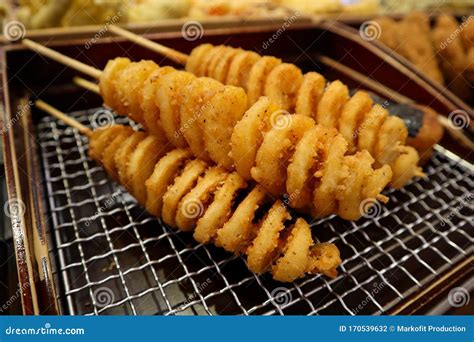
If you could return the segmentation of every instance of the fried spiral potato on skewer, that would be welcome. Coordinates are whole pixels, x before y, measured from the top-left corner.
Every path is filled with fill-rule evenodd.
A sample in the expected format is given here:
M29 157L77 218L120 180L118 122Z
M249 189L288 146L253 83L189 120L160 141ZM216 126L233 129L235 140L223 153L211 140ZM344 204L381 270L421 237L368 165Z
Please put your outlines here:
M290 206L311 211L316 216L339 214L337 194L338 187L345 187L341 161L348 149L346 139L337 133L328 147L323 149L310 143L311 150L300 149L320 161L304 165L306 174L296 177L298 164L291 163L299 140L316 124L310 115L290 115L267 97L262 97L247 110L247 97L243 89L232 86L225 86L215 80L205 77L196 77L188 73L168 68L160 74L160 68L152 63L143 61L125 66L124 76L117 75L115 82L120 79L128 79L130 89L147 89L141 94L128 94L124 108L135 108L142 102L142 112L132 117L155 133L161 125L167 137L175 147L189 147L194 155L206 161L212 161L230 172L235 168L246 180L253 179L262 184L265 190L276 196L291 195ZM320 100L314 105L325 113L325 126L335 128L341 120L330 115L334 112L346 115L351 121L350 128L359 125L358 139L351 139L354 148L366 149L374 155L374 165L380 167L387 163L391 165L403 154L411 155L403 161L407 168L397 168L398 173L392 183L400 186L418 172L415 155L405 147L406 129L400 119L392 117L387 121L387 112L379 105L373 106L365 116L360 113L369 106L364 104L355 112L348 109L349 101L346 88L341 82L333 82L324 93L321 89L324 80L314 73L305 78L301 76L307 91L295 101L304 108L305 101L315 92L321 94ZM154 105L150 103L150 93L154 88L157 92ZM270 73L282 74L277 68L289 66L280 63ZM298 200L300 193L291 193L289 186L300 190L303 199ZM386 184L385 178L377 178L382 184L374 188L383 189ZM127 68L140 72L138 76L125 72ZM142 70L152 70L147 79ZM296 127L290 129L282 127L287 123ZM293 176L288 178L291 164ZM122 94L127 89L120 84ZM153 120L153 113L160 115ZM175 199L171 207L178 205ZM316 112L307 110L312 116ZM318 148L322 154L316 156ZM390 139L397 139L390 144ZM145 196L139 195L140 201ZM114 87L103 87L109 90ZM174 224L171 217L169 223ZM290 99L287 95L282 98ZM359 217L365 213L361 211ZM113 62L110 68L114 69Z
M341 175L341 160L347 151L345 140L340 134L324 132L332 137L330 143L323 148L316 142L309 141L307 148L302 148L295 154L298 141L316 125L311 117L299 114L290 115L266 97L262 97L247 110L247 96L242 88L231 86L225 86L214 80L206 77L196 77L186 72L166 70L159 80L141 77L129 78L140 85L144 83L147 90L153 89L152 81L157 92L155 100L156 111L148 99L143 114L134 116L146 127L158 126L160 122L166 136L175 147L189 147L194 155L206 161L212 161L227 171L231 171L235 168L245 180L256 180L268 192L277 197L288 194L291 199L288 205L309 211L318 217L333 214L339 214L336 192L337 187L344 186L344 179ZM162 205L167 208L163 220L172 226L181 192L186 192L189 188L180 188L165 196L162 204L158 201L151 205L153 210ZM137 189L142 182L132 185L141 204L145 204L145 189ZM137 96L129 96L130 101L124 107L134 107L139 100ZM192 173L187 183L189 187L196 181L199 175ZM150 120L149 112L159 113L160 117L156 121ZM316 133L315 137L323 143L330 141L323 136ZM134 65L133 70L141 70L151 66L147 63L143 68ZM329 111L332 102L331 95L326 103ZM303 174L298 174L298 167L302 167ZM387 131L386 138L394 135ZM144 169L136 172L151 173ZM374 131L368 129L364 136ZM298 163L291 162L297 156ZM386 183L379 186L382 190ZM142 94L142 98L151 96ZM156 69L152 74L157 75Z
M144 78L142 70L152 70L157 76L156 65L146 61L128 64L121 59L117 61L119 66L109 63L101 83L117 83L119 93L125 93L125 88L118 85L119 80L128 80L133 91L125 98L118 96L125 102L120 108L141 108L142 112L130 116L149 130L159 132L160 124L167 136L176 147L190 147L195 155L205 160L212 160L230 171L233 167L245 169L242 174L247 180L249 175L249 166L243 166L236 154L230 153L230 141L233 134L237 132L238 121L245 116L245 107L254 102L259 95L267 94L278 109L285 110L296 106L322 126L339 129L348 143L348 153L352 154L367 149L374 157L377 167L386 164L393 165L400 156L407 151L405 135L407 130L402 121L388 116L387 110L379 105L374 105L365 92L358 92L350 99L347 87L339 81L332 82L324 89L325 79L320 75L313 72L303 76L296 66L284 63L272 57L259 57L254 63L254 54L246 55L248 73L246 90L248 94L247 98L243 92L204 77L195 78L186 72L167 69L160 81ZM223 73L242 63L237 57L245 55L245 51L219 45L219 49L213 47L208 54L202 54L201 64L191 60L189 70L194 70L199 75L207 75L223 79ZM416 158L409 158L414 164L404 170L398 169L393 174L392 186L401 187L414 176L422 174L418 167ZM102 87L110 99L114 87L109 84ZM149 92L155 88L156 94L155 104L151 103ZM190 55L201 55L200 51L207 51L209 47L205 46ZM226 56L225 61L219 58L219 51L223 51ZM216 62L209 65L205 63L208 58ZM144 89L143 94L135 94L140 87ZM126 76L132 74L128 69L139 75ZM239 74L238 79L243 80L243 76ZM159 118L152 118L154 112ZM140 106L140 98L144 104Z
M89 156L102 165L105 160L114 160L118 169L122 170L120 181L133 195L142 197L140 202L146 203L147 209L162 217L167 216L169 221L182 231L193 231L197 240L204 243L216 243L235 253L243 253L248 255L249 269L257 273L270 272L276 281L291 282L309 273L322 273L333 277L337 275L336 269L341 262L339 251L335 245L326 243L314 243L309 224L300 217L293 223L287 209L279 200L272 205L266 193L258 185L253 189L236 173L228 173L203 161L192 159L190 152L184 149L174 149L153 159L143 160L140 166L147 170L135 177L137 155L152 151L165 151L168 143L141 132L133 132L130 127L115 125L108 128L97 130L90 136ZM257 213L258 206L271 205L269 213L263 217ZM162 205L166 199L172 197L174 211ZM140 180L147 189L144 194L142 186L136 186ZM224 238L233 240L232 246L223 241ZM249 192L246 196L237 196L237 192ZM155 197L159 197L159 203L155 203ZM117 174L112 171L111 175L115 178Z
M296 113L310 116L315 119L316 123L328 127L333 127L341 131L349 144L349 152L354 153L363 149L357 143L358 135L364 128L362 124L371 111L372 101L367 99L368 95L364 92L358 92L354 95L355 99L351 102L347 86L337 80L330 83L324 90L325 78L315 72L311 72L301 77L301 71L296 66L284 63L276 58L268 56L260 56L249 71L247 85L242 85L246 90L249 97L249 104L255 103L260 96L266 95L282 109L292 111L296 109ZM413 165L408 169L415 172L407 176L406 171L402 173L394 172L392 186L404 184L401 180L411 179L413 176L422 174L420 170ZM191 65L207 63L205 59L193 51L188 60L187 64ZM207 51L215 51L222 48L222 46L210 47L206 44ZM379 132L373 127L374 140L378 139ZM377 165L385 164L376 158ZM394 150L387 147L390 151L380 155L389 154ZM356 109L351 109L354 104L358 105ZM394 145L400 141L393 141ZM194 69L186 67L190 71ZM401 157L401 151L397 154ZM380 128L381 124L375 127Z

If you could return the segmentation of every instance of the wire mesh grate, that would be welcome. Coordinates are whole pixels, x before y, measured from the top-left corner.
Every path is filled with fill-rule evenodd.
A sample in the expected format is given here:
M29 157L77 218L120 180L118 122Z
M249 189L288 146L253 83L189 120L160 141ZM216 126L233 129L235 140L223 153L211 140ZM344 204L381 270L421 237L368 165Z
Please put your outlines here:
M224 314L382 314L473 252L474 236L472 194L474 179L473 167L439 147L425 170L427 178L413 182L399 191L389 189L385 194L391 198L388 205L379 207L357 222L347 222L334 217L313 221L313 233L316 240L336 242L344 260L337 279L329 279L319 275L306 277L291 284L282 284L274 281L267 275L258 276L248 271L243 258L231 255L218 248L197 244L189 234L173 230L147 214L123 188L108 179L104 171L87 157L88 140L75 130L52 118L45 116L37 126L49 212L50 253L54 264L60 303L64 314L161 314L166 315L199 314L207 315ZM87 126L97 109L69 114ZM116 118L116 123L130 123L127 118Z

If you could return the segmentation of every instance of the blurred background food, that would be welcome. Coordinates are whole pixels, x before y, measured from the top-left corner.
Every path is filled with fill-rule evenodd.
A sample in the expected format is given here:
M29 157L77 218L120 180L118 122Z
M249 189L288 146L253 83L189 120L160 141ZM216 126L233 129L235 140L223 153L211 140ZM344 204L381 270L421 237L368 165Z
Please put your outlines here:
M163 26L177 19L182 21L190 19L198 20L204 24L208 21L215 27L224 24L224 18L232 18L244 23L252 19L267 20L274 23L273 19L285 20L297 12L298 19L321 18L340 19L357 27L363 23L375 21L380 27L379 41L409 61L423 73L434 81L445 86L466 102L474 103L473 85L474 77L474 22L473 18L474 0L316 0L312 1L306 0L0 0L0 19L4 21L14 20L21 21L28 31L41 28L112 24L139 24L146 28L155 24Z
M366 16L388 14L403 14L415 9L429 11L437 11L448 10L465 11L473 8L474 4L473 0L421 0L417 1L407 0L319 0L315 1L303 0L0 0L0 18L9 17L22 21L27 28L34 29L50 27L62 27L103 24L113 16L119 16L120 22L125 23L132 23L155 22L165 19L188 18L201 19L225 17L236 17L245 19L254 18L265 18L275 16L285 16L289 13L296 10L305 15L320 15L324 16L345 15L353 15Z
M407 59L424 74L436 82L444 85L466 102L474 102L474 79L473 75L474 65L474 15L464 16L458 21L454 16L447 14L440 14L431 18L426 12L412 11L401 19L397 20L387 16L378 17L374 20L379 26L378 30L380 34L377 39L391 49Z
M281 6L278 1L264 0L130 0L24 0L13 1L3 0L4 14L8 6L11 16L23 22L27 28L36 29L50 27L62 27L103 24L112 17L118 16L121 23L133 23L154 22L166 19L187 18L193 18L198 19L229 16L247 18L277 16L283 16L289 13L288 9Z

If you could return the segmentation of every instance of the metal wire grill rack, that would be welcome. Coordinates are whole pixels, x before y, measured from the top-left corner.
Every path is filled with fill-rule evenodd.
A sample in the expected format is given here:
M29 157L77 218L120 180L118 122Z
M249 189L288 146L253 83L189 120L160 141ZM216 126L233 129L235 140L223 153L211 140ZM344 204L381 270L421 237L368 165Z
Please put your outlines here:
M229 254L218 248L197 244L190 234L175 231L147 214L123 188L107 178L105 172L87 157L87 139L75 130L52 118L45 116L37 126L46 192L49 204L48 216L49 222L50 251L63 314L205 314L381 314L395 306L462 259L473 253L474 239L472 193L474 178L474 168L439 146L425 170L427 177L413 182L399 191L388 190L389 204L375 208L368 216L356 222L348 222L332 217L313 221L313 233L316 240L333 242L339 247L344 260L337 278L332 280L320 275L306 277L291 284L274 282L268 275L258 276L248 271L244 259ZM82 123L89 125L91 116L99 109L70 113ZM117 123L129 122L124 118L116 118Z

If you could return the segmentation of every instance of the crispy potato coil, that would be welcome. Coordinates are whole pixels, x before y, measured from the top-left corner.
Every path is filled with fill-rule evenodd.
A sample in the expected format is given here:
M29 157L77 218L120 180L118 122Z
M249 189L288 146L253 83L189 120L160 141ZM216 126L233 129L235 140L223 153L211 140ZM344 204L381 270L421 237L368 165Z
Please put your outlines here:
M116 170L120 170L119 182L130 190L140 203L144 204L149 212L161 218L167 223L183 231L193 232L197 241L203 243L214 243L230 252L246 254L250 271L257 273L270 272L276 281L291 282L309 273L322 273L333 277L337 275L337 268L341 262L339 251L335 245L324 243L315 243L311 235L311 228L302 217L293 222L284 203L278 200L273 203L261 186L253 187L235 172L229 173L221 168L193 158L191 152L185 149L175 149L168 151L168 142L142 132L134 132L130 127L115 125L94 132L90 139L89 156L103 166L113 160L115 166L105 168L114 179L118 179ZM270 207L268 214L264 215L257 210L263 206Z
M248 80L247 87L243 88L223 84L209 77L197 77L190 73L167 67L161 68L151 61L129 62L119 59L109 62L101 82L104 95L112 105L120 101L120 114L134 112L128 115L160 139L166 137L174 147L190 149L195 156L205 161L212 161L227 171L235 170L246 180L254 179L268 192L277 197L288 194L290 206L308 211L318 217L335 214L352 221L365 214L361 209L358 217L354 213L340 207L340 189L350 192L354 183L344 172L350 169L345 163L346 154L353 155L366 150L373 156L369 176L375 171L372 166L379 168L388 165L394 169L393 173L384 168L386 177L375 178L373 189L383 189L388 181L395 187L401 187L416 175L420 175L417 153L406 146L407 130L402 120L389 115L384 106L374 105L366 93L359 91L350 99L347 87L339 81L332 82L326 87L324 77L314 72L304 76L297 67L270 57L255 59L256 55L224 46L213 48L203 46L193 54L204 59L199 63L191 61L188 70L196 70L197 74L223 79L227 70L226 82L235 64L246 66L250 73L247 78L234 72L235 84L241 85L244 79ZM141 180L151 175L152 170L144 169L136 172L142 176L136 181L117 168L119 178L127 180L126 184L142 204L146 196ZM166 202L149 204L154 207L170 206L171 218L164 217L165 222L173 225L178 203L176 198L165 196ZM253 89L263 96L249 107L251 87L255 82L261 85ZM303 113L290 115L286 109L298 107ZM354 164L365 162L355 157ZM384 198L377 193L375 199ZM175 190L187 191L187 187ZM305 145L297 144L304 139ZM359 201L367 199L360 195ZM316 131L311 131L315 127L321 127ZM145 159L143 154L137 160ZM163 155L157 154L155 160Z
M398 126L394 130L399 130L398 122L389 118L385 109L377 107L373 109L373 104L368 94L360 90L350 98L347 86L337 80L326 85L324 77L314 71L303 75L297 67L270 56L259 56L252 63L252 67L248 69L247 84L231 83L227 77L225 84L241 85L247 92L249 105L254 104L263 95L267 96L281 109L312 117L317 123L329 128L337 128L348 142L348 152L352 154L363 149L369 148L369 152L374 153L374 141L383 140L385 144L387 140L382 137L388 128L393 123ZM383 165L390 159L389 165L395 165L395 160L403 154L403 149L393 148L393 146L404 146L405 142L401 143L401 139L392 135L395 140L384 147L388 151L379 151L374 157L377 165ZM200 65L203 69L207 56L200 52L204 50L208 53L219 51L225 47L221 45L215 47L206 43L203 47L199 46L193 50L187 63L190 67L185 67L189 71L193 70L193 65ZM401 174L394 172L392 186L397 188L401 187L413 177L423 173L416 166L419 162L409 158L414 164ZM235 56L242 55L245 51L227 46L227 54L232 50L239 51ZM399 131L399 137L407 134L406 127L402 127L403 132ZM378 117L374 116L374 111L383 112ZM379 132L383 126L385 132ZM386 119L390 122L384 126Z

